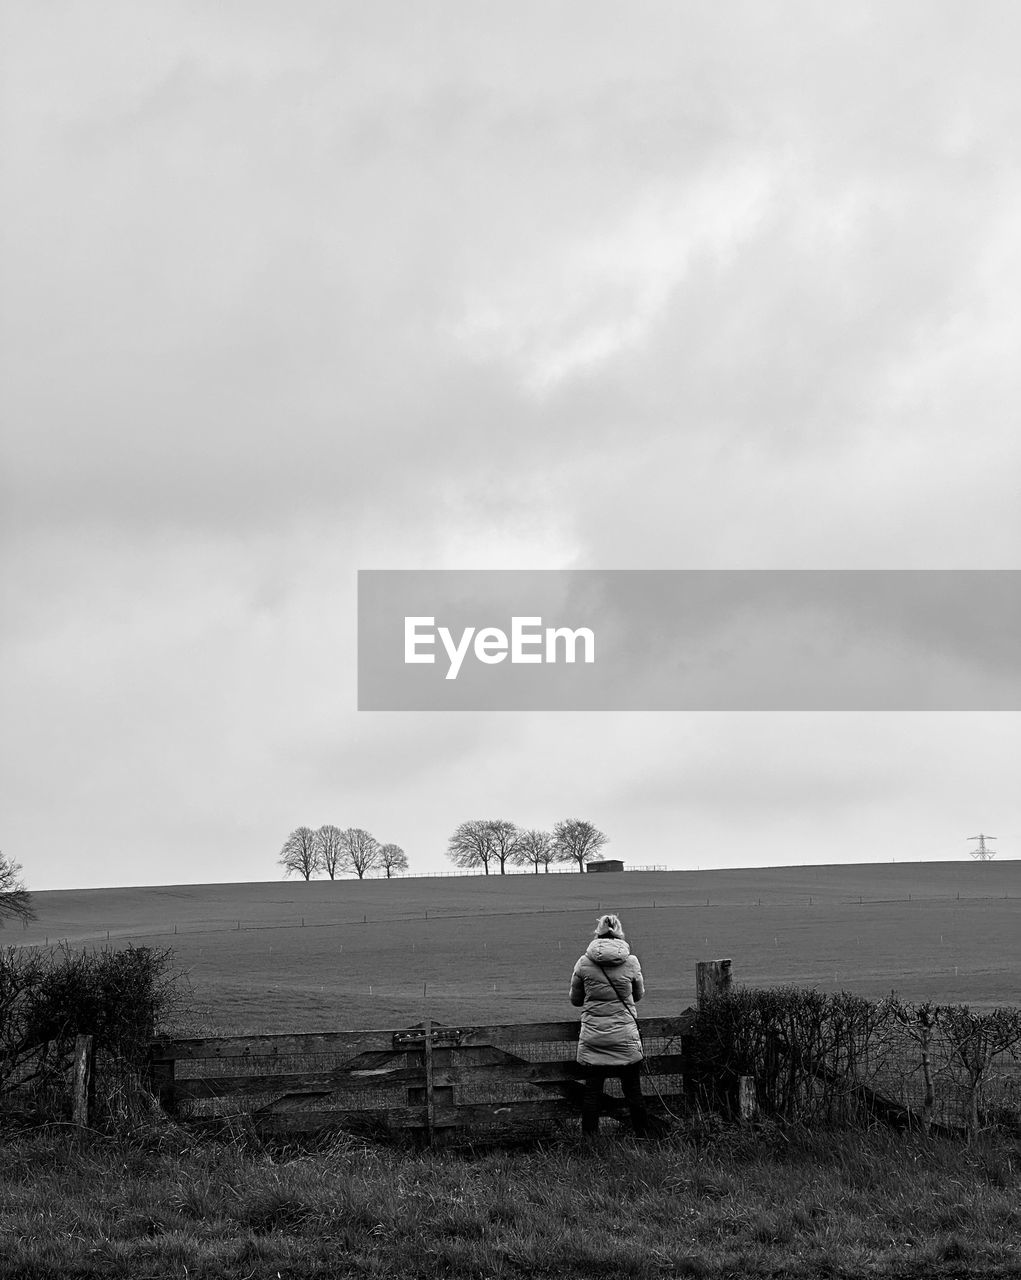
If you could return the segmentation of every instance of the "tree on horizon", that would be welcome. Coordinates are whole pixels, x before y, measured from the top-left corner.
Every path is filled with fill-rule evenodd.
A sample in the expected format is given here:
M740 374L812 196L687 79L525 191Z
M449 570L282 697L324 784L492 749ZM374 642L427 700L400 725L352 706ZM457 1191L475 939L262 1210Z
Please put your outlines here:
M489 820L487 824L494 856L499 865L501 875L505 875L507 861L513 863L521 833L518 827L512 822L501 819Z
M359 828L348 828L340 833L343 869L354 872L358 879L363 879L367 871L375 869L380 865L380 847L378 842L369 832Z
M464 869L483 868L486 875L490 874L489 865L495 855L489 820L468 820L460 824L448 841L447 856L458 866Z
M323 824L316 833L319 865L327 874L331 880L335 879L338 871L343 869L343 861L344 849L341 829L332 824Z
M0 928L6 915L26 921L36 919L36 913L32 903L31 895L23 883L21 863L5 857L0 851Z
M284 868L285 877L292 874L299 875L308 882L320 865L319 842L317 832L306 826L300 826L291 832L284 844L278 861Z
M555 861L576 862L580 872L585 872L585 865L609 843L609 837L588 821L578 819L560 820L554 827L553 836Z
M517 865L531 865L536 875L539 871L539 867L543 865L545 873L549 874L549 865L554 859L554 843L552 834L546 830L528 829L520 833L513 859Z
M390 843L379 846L379 865L384 870L386 879L392 878L394 872L400 872L407 871L409 864L407 854L399 845Z

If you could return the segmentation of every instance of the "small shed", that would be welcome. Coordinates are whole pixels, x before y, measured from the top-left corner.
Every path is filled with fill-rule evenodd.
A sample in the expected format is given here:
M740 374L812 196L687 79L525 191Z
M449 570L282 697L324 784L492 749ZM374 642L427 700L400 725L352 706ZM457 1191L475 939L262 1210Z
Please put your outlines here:
M615 859L601 859L594 860L586 864L586 872L622 872L624 868L623 860Z

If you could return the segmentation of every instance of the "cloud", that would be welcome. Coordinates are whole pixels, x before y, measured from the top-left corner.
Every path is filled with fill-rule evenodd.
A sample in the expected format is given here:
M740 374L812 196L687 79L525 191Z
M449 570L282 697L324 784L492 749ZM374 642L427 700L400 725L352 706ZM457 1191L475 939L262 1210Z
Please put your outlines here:
M481 291L480 301L466 301L464 315L451 326L452 339L470 359L509 363L530 395L544 398L573 375L590 375L596 366L645 344L662 318L672 293L682 285L696 256L725 262L754 226L767 199L769 176L751 157L727 173L695 174L686 183L650 183L615 225L564 236L531 261L526 275L509 262L504 277ZM600 221L590 213L588 223Z
M249 867L253 847L272 851L292 815L331 812L331 773L349 771L386 825L414 832L414 814L429 811L428 849L463 808L520 807L539 814L612 801L619 773L654 769L655 752L688 739L683 723L626 736L543 728L528 716L440 731L429 765L429 731L367 724L350 709L357 567L1015 567L1021 524L1016 497L1018 182L1009 160L1021 120L1015 6L989 4L980 21L959 5L589 6L525 3L501 10L456 1L441 12L404 6L231 4L25 7L5 18L0 308L4 435L0 447L7 850L61 883L85 876L75 850L88 849L93 880L152 878L187 845L191 878ZM648 829L624 785L610 813L616 831ZM865 792L879 784L851 749L847 768ZM788 776L814 776L794 741ZM978 776L961 766L962 790L978 797Z

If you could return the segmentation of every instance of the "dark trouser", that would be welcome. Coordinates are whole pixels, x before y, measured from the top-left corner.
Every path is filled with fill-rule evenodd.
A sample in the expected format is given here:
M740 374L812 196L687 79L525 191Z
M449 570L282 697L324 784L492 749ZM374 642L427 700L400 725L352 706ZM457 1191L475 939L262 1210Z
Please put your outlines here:
M582 1107L582 1134L594 1134L598 1132L600 1110L605 1080L614 1075L620 1079L623 1093L629 1108L635 1136L645 1136L647 1128L647 1116L642 1093L640 1076L642 1063L640 1061L623 1066L606 1066L590 1064L580 1064L584 1075L584 1089Z

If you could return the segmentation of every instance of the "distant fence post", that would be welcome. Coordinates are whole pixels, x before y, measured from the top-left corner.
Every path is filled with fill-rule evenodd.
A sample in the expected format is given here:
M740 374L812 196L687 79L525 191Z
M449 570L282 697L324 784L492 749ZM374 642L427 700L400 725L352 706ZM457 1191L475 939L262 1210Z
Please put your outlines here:
M700 961L696 963L696 988L697 1006L701 1007L706 1001L716 996L724 994L731 989L731 962L730 958L712 961Z
M92 1035L77 1035L75 1042L73 1065L73 1097L72 1118L74 1125L87 1126L89 1119L90 1090L92 1083L94 1059L94 1044Z

